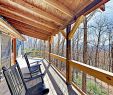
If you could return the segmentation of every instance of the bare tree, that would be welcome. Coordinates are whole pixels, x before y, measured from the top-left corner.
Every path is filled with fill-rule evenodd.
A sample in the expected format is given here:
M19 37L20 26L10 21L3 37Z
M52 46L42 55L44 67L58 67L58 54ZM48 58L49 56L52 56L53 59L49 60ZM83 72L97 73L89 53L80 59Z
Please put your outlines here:
M112 34L113 25L112 24L108 26L108 30L107 35L108 33L109 46L109 51L108 55L109 61L108 68L109 72L112 64L112 60L111 57L112 53L111 50L112 52L111 48L112 48L111 44L113 33Z
M86 65L87 63L87 18L85 17L84 21L83 25L84 23L84 39L83 52L83 61ZM86 94L86 75L83 71L82 76L82 89Z
M92 27L95 34L96 35L94 41L95 39L95 67L99 67L99 56L100 50L99 52L101 41L102 43L101 39L102 41L102 36L104 36L106 31L107 31L107 24L108 26L107 20L104 16L104 18L102 17L98 19L95 19L93 24Z
M111 47L111 52L112 62L111 67L113 73L113 41Z
M58 37L58 44L57 51L57 55L59 55L60 43L61 38L61 34L59 32Z

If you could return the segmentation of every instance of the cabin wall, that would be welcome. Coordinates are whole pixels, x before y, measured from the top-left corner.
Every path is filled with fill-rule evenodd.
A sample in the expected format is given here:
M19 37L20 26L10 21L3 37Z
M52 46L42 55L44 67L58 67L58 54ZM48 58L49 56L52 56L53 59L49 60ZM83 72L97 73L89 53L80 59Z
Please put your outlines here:
M9 37L9 36L2 33L0 33L0 69L4 66L9 67L11 63L11 37Z

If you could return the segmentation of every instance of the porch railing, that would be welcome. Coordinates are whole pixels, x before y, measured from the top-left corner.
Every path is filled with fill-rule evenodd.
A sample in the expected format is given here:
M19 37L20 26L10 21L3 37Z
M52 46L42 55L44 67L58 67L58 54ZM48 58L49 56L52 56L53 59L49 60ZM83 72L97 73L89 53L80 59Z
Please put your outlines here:
M88 85L87 83L86 86L90 85L90 84L98 88L90 88L86 90L88 90L87 93L92 95L94 93L90 90L94 89L98 90L100 86L101 87L105 89L104 90L100 89L103 90L100 92L105 93L101 95L112 95L113 91L112 93L113 86L112 88L113 84L113 73L107 71L91 66L88 65L77 61L71 60L69 60L70 69L69 74L71 76L69 76L71 83L82 95L86 95L87 94L83 92L81 88L83 87L81 87L82 85L82 73L83 71L86 75L87 73L87 80L85 81L88 81ZM66 79L66 58L52 53L50 53L50 55L51 59L49 63L53 65ZM41 56L47 60L49 60L49 54L48 52L38 51L32 51L33 56L41 57ZM107 85L110 90L106 90L107 88L106 89ZM73 74L74 72L75 76ZM94 80L95 82L95 83L93 82ZM97 93L96 91L95 93Z

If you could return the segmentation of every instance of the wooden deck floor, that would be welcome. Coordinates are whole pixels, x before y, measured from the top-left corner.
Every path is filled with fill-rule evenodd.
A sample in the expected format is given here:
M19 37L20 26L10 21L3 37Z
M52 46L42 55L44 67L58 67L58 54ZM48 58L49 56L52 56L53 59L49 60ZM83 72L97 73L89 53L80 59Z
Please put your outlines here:
M49 88L50 91L48 95L79 95L81 94L76 94L77 93L79 93L74 88L70 86L67 86L65 82L65 79L59 76L59 74L56 70L52 65L48 64L46 60L45 60L41 63L41 65L42 63L41 68L43 72L44 74L45 72L44 80L46 87ZM0 95L10 95L8 88L5 82L5 80L3 80L0 84ZM18 60L22 69L22 72L28 72L28 70L25 63L25 60L21 58L18 58ZM31 83L32 85L36 83L37 82L33 82ZM33 60L28 59L30 60L31 63ZM75 94L75 91L77 92Z
M3 79L0 83L0 95L12 95L10 93L7 85L5 79Z

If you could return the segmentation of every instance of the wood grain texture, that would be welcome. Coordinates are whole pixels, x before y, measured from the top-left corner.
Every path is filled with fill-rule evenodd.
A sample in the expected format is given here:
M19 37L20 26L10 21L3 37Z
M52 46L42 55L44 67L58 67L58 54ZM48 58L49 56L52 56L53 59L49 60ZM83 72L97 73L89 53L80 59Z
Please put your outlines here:
M100 69L92 66L87 65L83 63L72 60L70 62L72 68L76 68L80 70L81 71L85 72L85 73L95 77L96 78L106 83L108 83L108 84L113 86L113 73Z
M77 16L77 18L81 15L85 15L90 13L91 12L95 9L97 8L108 1L109 0L103 0L93 8L88 10L88 11L83 14L82 11L84 9L94 1L95 0L64 0L66 1L60 0L0 0L0 15L13 19L18 21L29 25L35 27L40 30L40 29L43 30L47 31L52 32L51 36L54 35L67 27L67 25L74 21L72 20L75 19ZM49 37L48 34L47 36Z

